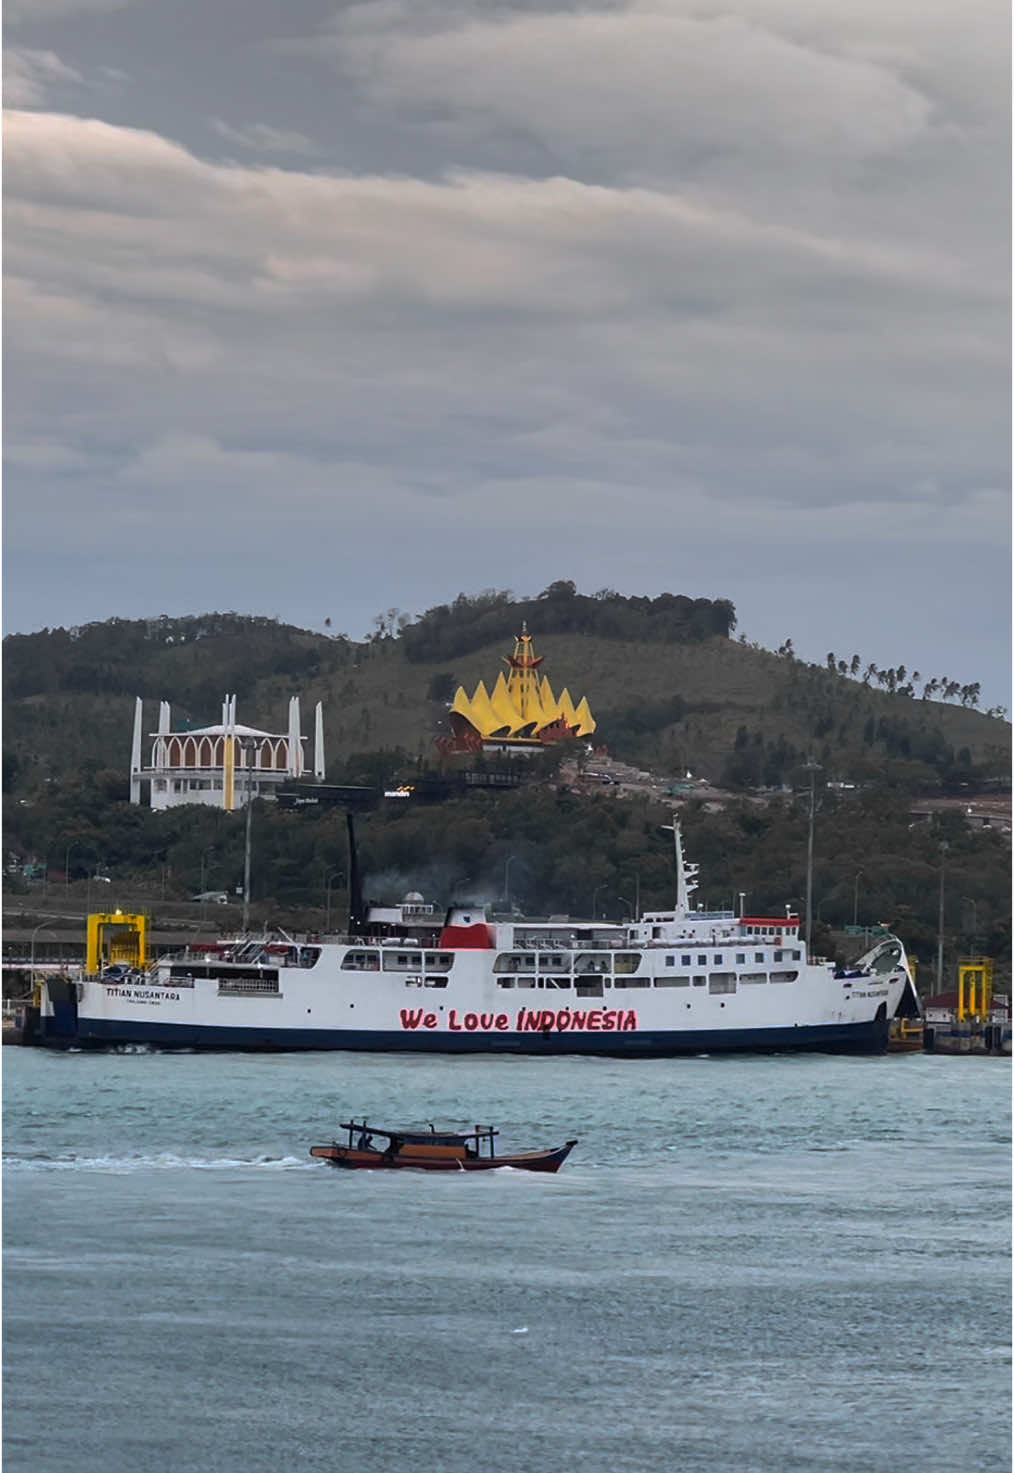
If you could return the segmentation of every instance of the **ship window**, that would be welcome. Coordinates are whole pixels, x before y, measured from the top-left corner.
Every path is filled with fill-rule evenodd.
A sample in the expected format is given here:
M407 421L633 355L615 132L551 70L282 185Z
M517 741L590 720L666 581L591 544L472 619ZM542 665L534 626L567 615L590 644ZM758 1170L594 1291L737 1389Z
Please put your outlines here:
M342 970L359 971L380 971L379 954L375 951L349 951L344 957L342 963Z
M706 985L708 979L703 975L694 975L693 980L693 985L696 987L702 987Z
M746 960L746 953L736 953L735 960L737 964L745 964Z
M652 929L652 936L656 939L661 937L662 933L662 928L659 926L654 926Z
M791 960L801 960L801 952L798 950L793 950L791 953Z
M446 976L439 976L427 975L425 979L425 986L428 988L446 988L448 984Z
M755 963L764 963L765 959L764 953L758 953L760 952L754 954Z
M709 994L727 994L736 992L736 981L735 974L730 972L716 972L710 974L709 983Z
M516 980L516 984L518 988L535 988L536 982L534 977L530 976L519 976Z
M570 977L547 977L539 978L539 986L548 989L566 990L571 988L572 985Z
M716 954L713 959L714 964L719 965L723 965L723 958L722 954Z
M570 955L565 953L543 954L539 959L539 967L542 972L568 972L570 968Z
M646 988L650 986L650 980L646 977L621 976L616 977L614 981L614 988L619 989Z
M784 955L783 951L779 949L774 951L774 960L778 962L784 960Z
M518 952L502 953L495 960L493 969L495 973L504 973L519 972L522 968L535 969L535 956Z
M603 983L601 978L583 980L577 983L575 987L576 995L580 997L602 997L604 992Z
M632 974L638 970L641 959L639 953L626 953L620 952L614 956L614 973L618 975Z
M708 957L704 954L698 954L697 959L697 964L699 965L706 966L708 963Z
M575 956L574 963L574 970L576 974L606 974L609 970L609 957L604 955L591 953L580 953Z
M498 987L506 989L513 989L515 985L515 980L511 977L502 977L498 979Z
M447 972L451 970L454 958L452 953L438 953L425 953L425 965L428 970Z
M688 954L682 954L681 957L680 964L685 967L689 967L691 964L691 956Z
M665 959L665 965L668 967L673 967L675 964L675 956L667 956Z
M383 970L387 972L404 972L408 971L417 972L422 970L422 958L420 953L397 953L383 952Z
M766 974L761 972L749 972L740 975L739 980L741 985L747 985L764 984L767 980Z
M798 977L798 971L794 970L783 970L779 971L772 971L770 975L770 979L772 983L787 983L794 982Z
M654 987L689 987L690 983L689 977L685 976L675 976L671 977L661 977L654 980Z

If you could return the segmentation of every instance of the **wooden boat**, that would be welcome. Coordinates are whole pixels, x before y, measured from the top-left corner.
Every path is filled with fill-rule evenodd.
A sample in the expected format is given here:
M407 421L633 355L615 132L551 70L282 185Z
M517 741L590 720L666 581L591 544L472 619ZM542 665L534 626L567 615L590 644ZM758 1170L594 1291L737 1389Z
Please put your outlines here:
M347 1131L347 1142L311 1147L310 1155L338 1167L369 1170L410 1168L434 1171L482 1171L507 1167L521 1170L556 1173L578 1141L569 1139L562 1147L498 1156L495 1151L495 1138L499 1133L493 1126L477 1126L467 1133L437 1132L432 1126L428 1132L382 1129L363 1122L341 1122L341 1129Z

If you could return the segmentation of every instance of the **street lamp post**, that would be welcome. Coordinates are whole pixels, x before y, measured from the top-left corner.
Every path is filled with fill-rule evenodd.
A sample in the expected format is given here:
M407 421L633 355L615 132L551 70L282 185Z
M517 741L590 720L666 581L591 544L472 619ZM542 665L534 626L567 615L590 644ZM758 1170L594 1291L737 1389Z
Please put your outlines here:
M944 915L946 855L949 847L947 841L941 841L939 846L940 857L938 920L937 969L937 993L943 992Z
M69 861L73 850L77 847L85 847L91 850L93 859L95 854L93 845L87 841L75 840L66 846L64 871L65 875L65 887L69 888L70 879L69 872Z
M632 918L639 921L640 919L640 874L638 870L633 877L635 881L635 897L632 909ZM623 899L622 896L617 898Z
M603 884L594 887L593 894L592 917L593 920L597 919L597 898L602 889L607 887Z
M858 906L859 884L860 877L864 874L864 870L860 869L856 874L854 880L854 886L853 925L855 928L858 924Z
M809 802L805 914L805 945L807 958L810 954L812 931L812 882L815 804L815 776L817 771L821 770L820 765L812 761L804 764L804 770L809 772Z
M510 869L516 857L510 854L505 861L504 878L504 887L505 907L508 914L511 910L510 878Z
M30 946L30 977L32 982L34 982L35 948L36 937L39 931L47 928L48 923L42 922L37 925L31 933Z
M207 862L208 856L212 855L215 851L215 845L209 845L202 851L200 867L200 892L203 897L206 887L206 878L208 867Z
M632 902L626 897L617 894L617 899L628 908L632 919L633 918L634 912L634 907Z
M252 738L244 738L240 744L246 758L246 815L244 869L244 886L242 928L245 934L248 928L250 900L252 803L253 803L253 755L258 743Z
M325 875L325 908L326 912L325 925L325 934L330 934L331 910L331 898L334 881L338 877L344 886L345 878L344 871L332 870Z

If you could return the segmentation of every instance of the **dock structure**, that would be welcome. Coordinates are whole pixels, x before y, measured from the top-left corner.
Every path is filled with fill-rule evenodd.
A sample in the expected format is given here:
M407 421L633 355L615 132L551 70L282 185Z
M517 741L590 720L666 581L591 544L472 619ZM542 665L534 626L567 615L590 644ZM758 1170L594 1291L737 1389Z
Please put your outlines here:
M926 1052L969 1055L1012 1055L1012 1034L1010 996L994 992L992 958L978 956L966 956L958 960L956 990L926 1000L925 1012L924 1045Z

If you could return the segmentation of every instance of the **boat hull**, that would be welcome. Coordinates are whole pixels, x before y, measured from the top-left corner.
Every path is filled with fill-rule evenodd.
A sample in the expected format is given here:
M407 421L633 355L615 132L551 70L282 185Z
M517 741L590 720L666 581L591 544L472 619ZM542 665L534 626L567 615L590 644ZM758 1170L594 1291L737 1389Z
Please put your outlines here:
M376 1170L415 1170L451 1172L473 1172L507 1168L526 1171L552 1174L558 1171L577 1142L573 1139L560 1148L502 1156L442 1157L437 1153L427 1158L362 1150L336 1145L311 1148L310 1155L341 1169Z
M445 1054L572 1055L615 1057L672 1057L711 1054L803 1051L876 1054L885 1052L888 1044L887 1019L760 1028L692 1030L649 1030L611 1034L578 1032L465 1033L426 1033L389 1030L318 1029L217 1027L136 1020L82 1018L67 1032L43 1031L38 1042L51 1047L108 1048L126 1045L145 1045L157 1048L217 1051L336 1051Z

